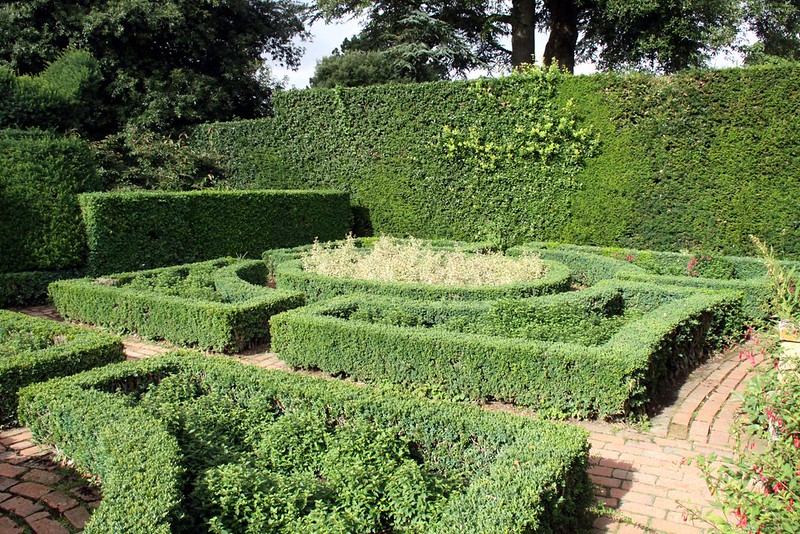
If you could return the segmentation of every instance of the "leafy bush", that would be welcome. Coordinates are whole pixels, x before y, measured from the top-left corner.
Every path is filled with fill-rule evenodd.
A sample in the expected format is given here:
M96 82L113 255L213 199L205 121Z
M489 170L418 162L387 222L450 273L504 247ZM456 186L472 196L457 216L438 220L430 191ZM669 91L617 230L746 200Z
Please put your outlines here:
M18 76L7 67L0 67L0 128L35 128L65 132L75 129L83 131L96 125L91 124L96 106L99 87L102 80L99 63L89 53L78 50L71 50L64 53L37 76Z
M0 273L14 272L58 270L81 266L85 260L86 244L77 197L78 193L96 190L100 187L91 155L86 145L77 138L56 137L46 134L12 134L0 134L0 251Z
M25 306L41 304L47 301L48 295L48 285L54 281L79 277L81 274L79 270L69 270L67 271L40 271L9 273L0 273L0 307L17 306Z
M207 191L185 192L141 192L88 193L79 197L87 232L89 252L88 269L94 275L204 260L224 256L260 256L266 249L310 243L314 238L329 239L348 233L350 226L350 211L348 195L332 191Z
M591 486L587 477L588 447L585 431L569 425L486 412L474 407L438 402L326 380L243 366L233 361L185 352L113 366L29 388L22 395L21 412L37 439L56 445L81 468L99 477L105 497L85 529L88 533L120 529L129 532L261 532L268 530L302 532L358 532L389 529L404 532L482 532L579 531L587 527L587 507L591 501Z
M439 388L455 396L477 399L493 398L533 407L551 416L602 417L642 413L656 393L680 380L710 352L725 344L742 329L740 294L628 282L606 281L584 291L493 304L485 302L424 302L360 294L325 301L276 316L271 323L272 345L284 361L299 368L317 368L332 374L341 373L363 381L386 381L407 386Z
M241 350L254 343L268 340L268 325L271 315L303 304L303 297L300 293L270 289L265 286L267 279L266 267L260 260L238 261L230 257L217 260L146 271L123 273L95 279L88 278L60 281L50 284L49 292L55 306L65 318L110 328L120 332L130 332L154 339L164 339L177 344L224 352Z
M703 472L709 488L720 504L723 515L714 514L700 515L696 510L688 509L694 517L707 521L719 532L742 533L765 532L792 532L800 522L800 510L797 505L800 494L800 480L796 472L800 463L800 376L797 372L796 356L772 354L772 359L768 358L763 370L750 382L743 396L743 440L738 445L735 458L718 458L715 454L695 459ZM753 353L745 352L740 357L751 357Z
M223 154L232 187L331 187L348 191L363 217L356 223L382 234L468 240L494 240L504 245L537 239L662 250L692 249L700 244L727 254L750 254L749 234L762 235L780 254L800 258L800 189L793 187L799 174L800 101L794 97L800 78L800 66L796 65L692 72L668 77L604 74L547 79L550 74L492 80L308 91L288 91L274 95L274 118L206 125L196 129L194 138L205 147L210 142ZM531 110L543 110L552 121L542 122ZM525 158L529 145L536 158ZM537 156L553 154L553 162Z
M17 393L20 388L55 377L65 376L124 359L121 342L117 337L68 326L48 320L30 317L22 314L0 310L0 425L15 423L17 416Z
M445 286L492 286L534 281L545 276L545 267L538 257L531 255L511 258L489 251L469 255L459 251L436 251L419 240L413 239L403 242L385 236L372 243L368 251L356 247L355 240L351 234L343 244L322 245L317 241L308 252L302 256L302 266L304 271L326 276L378 281L405 282Z

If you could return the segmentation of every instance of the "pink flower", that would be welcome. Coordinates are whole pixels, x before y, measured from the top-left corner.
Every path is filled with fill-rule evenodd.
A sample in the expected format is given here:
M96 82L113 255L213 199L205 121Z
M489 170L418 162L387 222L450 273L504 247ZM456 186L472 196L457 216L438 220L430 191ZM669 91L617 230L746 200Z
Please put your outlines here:
M800 436L796 435L794 435L793 438L793 446L796 448L800 448Z
M734 517L738 520L737 525L739 527L743 527L747 526L747 520L746 516L741 510L741 508L737 508L734 512Z

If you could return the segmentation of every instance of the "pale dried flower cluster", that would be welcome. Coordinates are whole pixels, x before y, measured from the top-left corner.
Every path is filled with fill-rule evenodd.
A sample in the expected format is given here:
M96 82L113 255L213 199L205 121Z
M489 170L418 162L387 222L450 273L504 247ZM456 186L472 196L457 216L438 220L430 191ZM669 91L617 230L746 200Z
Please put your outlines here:
M305 271L328 276L381 281L410 282L436 285L457 286L489 286L532 281L544 276L546 269L541 259L533 255L510 257L491 252L477 253L467 253L454 251L434 250L418 239L399 240L384 236L377 240L370 249L358 248L351 234L344 242L335 246L323 245L316 241L309 252L302 257L302 266Z

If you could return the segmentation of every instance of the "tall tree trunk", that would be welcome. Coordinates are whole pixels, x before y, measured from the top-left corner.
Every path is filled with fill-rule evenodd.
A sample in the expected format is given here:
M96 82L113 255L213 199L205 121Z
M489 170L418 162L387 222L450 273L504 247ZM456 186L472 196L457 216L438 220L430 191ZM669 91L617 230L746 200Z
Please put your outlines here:
M548 66L555 63L573 73L575 64L575 54L578 35L578 19L579 9L576 0L545 0L544 4L549 13L550 25L550 35L544 51L544 64Z
M534 63L535 45L535 25L536 11L535 0L512 0L511 17L511 43L512 51L511 62L513 68L525 63Z

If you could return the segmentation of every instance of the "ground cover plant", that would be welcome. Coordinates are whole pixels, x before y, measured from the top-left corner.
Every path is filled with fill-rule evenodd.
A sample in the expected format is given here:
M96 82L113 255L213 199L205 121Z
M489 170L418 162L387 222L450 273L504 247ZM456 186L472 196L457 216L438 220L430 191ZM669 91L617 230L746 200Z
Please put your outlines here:
M231 360L186 352L112 366L29 388L23 394L21 412L37 439L56 446L79 467L100 478L105 498L85 529L87 533L121 529L127 532L485 532L578 531L588 527L586 511L592 500L587 474L588 448L586 431L569 425L483 411L475 407L439 402L338 382L244 366Z
M507 297L522 297L564 291L569 287L570 273L565 266L551 261L545 262L533 254L522 254L510 257L478 244L442 241L432 242L413 239L399 240L389 237L367 240L357 240L351 237L343 241L326 244L317 243L304 249L265 252L265 259L272 264L278 287L303 291L309 300L314 301L354 292L393 295L413 298L474 300Z
M0 310L0 426L15 423L17 414L17 392L21 387L55 377L68 375L124 359L121 341L113 336L70 326L5 310Z
M273 289L266 286L267 272L263 261L223 258L217 260L144 271L117 274L104 277L59 281L50 285L50 295L55 306L65 318L106 327L119 332L134 333L153 339L163 339L178 344L222 352L239 351L252 344L268 340L268 323L272 315L303 304L303 297L300 293Z
M274 317L271 327L273 349L289 364L301 368L317 368L334 375L343 374L363 381L396 383L407 387L442 390L457 398L496 399L533 407L547 416L606 417L644 413L655 394L682 378L710 352L725 344L742 329L741 296L736 293L607 280L586 290L526 299L489 302L432 302L359 294L325 301Z

